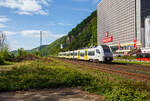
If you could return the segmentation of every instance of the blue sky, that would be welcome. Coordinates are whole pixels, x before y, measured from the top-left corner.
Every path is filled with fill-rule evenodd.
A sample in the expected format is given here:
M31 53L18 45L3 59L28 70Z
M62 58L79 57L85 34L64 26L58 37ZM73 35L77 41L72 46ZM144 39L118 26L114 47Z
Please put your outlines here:
M0 0L0 31L3 31L7 36L7 40L10 50L15 50L18 48L23 48L27 50L39 46L39 35L40 29L43 33L43 44L49 44L60 37L67 34L67 33L84 19L91 14L92 11L96 10L97 6L97 4L101 1L99 0Z

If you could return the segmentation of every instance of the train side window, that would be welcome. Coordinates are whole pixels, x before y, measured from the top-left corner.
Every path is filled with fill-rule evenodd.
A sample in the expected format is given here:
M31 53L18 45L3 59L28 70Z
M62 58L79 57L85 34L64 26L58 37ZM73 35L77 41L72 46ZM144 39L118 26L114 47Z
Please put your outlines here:
M73 56L73 53L71 53L71 56Z
M96 53L100 54L100 50L98 49L96 49Z
M92 56L96 55L95 54L95 51L92 51Z
M145 58L150 58L150 54L148 52L145 56Z
M88 52L89 57L91 52L89 51L88 51Z
M84 57L84 53L81 52L80 55L82 57Z
M76 51L75 56L77 56L77 52Z
M92 55L91 51L88 51L88 55L91 56Z
M95 51L88 51L88 55L90 56L94 56L95 55Z

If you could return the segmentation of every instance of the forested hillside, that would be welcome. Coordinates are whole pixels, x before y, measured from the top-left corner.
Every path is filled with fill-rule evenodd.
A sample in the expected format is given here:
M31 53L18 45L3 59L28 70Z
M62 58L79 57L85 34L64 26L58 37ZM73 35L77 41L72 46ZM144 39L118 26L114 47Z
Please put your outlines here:
M73 50L86 47L93 46L93 45L96 46L97 44L97 11L94 11L93 13L79 24L68 33L68 35L58 39L49 45L41 49L42 54L45 55L55 55L59 52L62 51ZM62 49L61 50L60 46L62 43L64 48Z

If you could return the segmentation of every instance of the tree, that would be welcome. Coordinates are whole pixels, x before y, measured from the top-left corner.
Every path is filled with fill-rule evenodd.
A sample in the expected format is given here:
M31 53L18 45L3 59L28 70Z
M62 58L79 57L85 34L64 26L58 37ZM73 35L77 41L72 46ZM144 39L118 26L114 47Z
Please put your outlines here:
M0 34L0 57L4 60L10 60L11 59L11 55L9 51L9 50L6 39L6 35L2 32Z
M2 32L0 34L0 51L1 51L7 47L6 39L6 35Z

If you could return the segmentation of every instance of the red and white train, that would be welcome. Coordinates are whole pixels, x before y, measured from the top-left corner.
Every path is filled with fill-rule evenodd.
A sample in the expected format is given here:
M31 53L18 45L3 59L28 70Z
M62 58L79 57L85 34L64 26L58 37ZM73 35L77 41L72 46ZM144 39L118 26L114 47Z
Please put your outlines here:
M137 60L140 61L150 61L150 48L148 49L141 49L141 53L137 54Z

